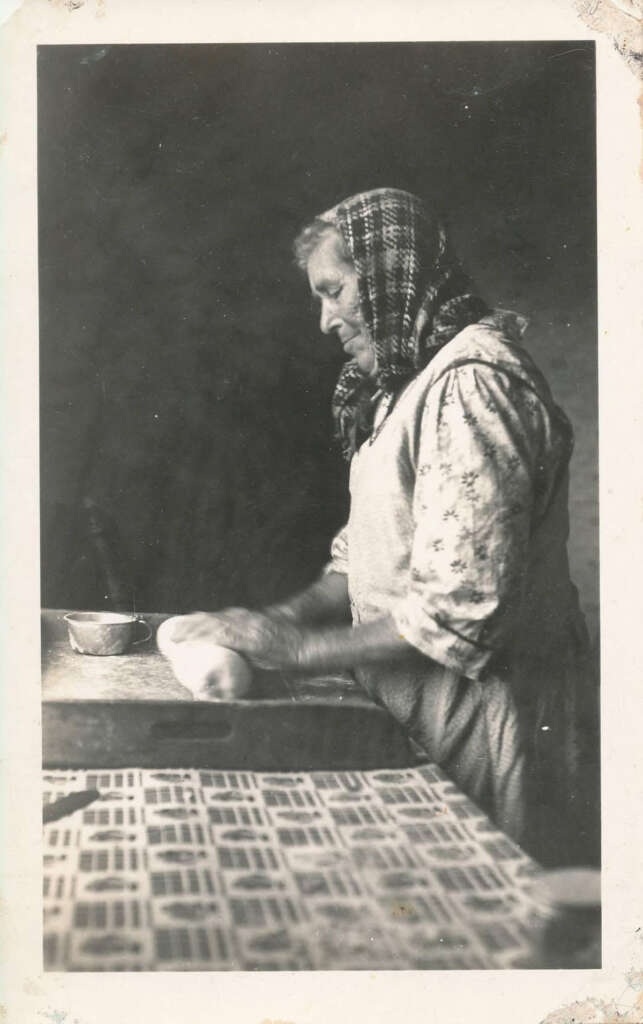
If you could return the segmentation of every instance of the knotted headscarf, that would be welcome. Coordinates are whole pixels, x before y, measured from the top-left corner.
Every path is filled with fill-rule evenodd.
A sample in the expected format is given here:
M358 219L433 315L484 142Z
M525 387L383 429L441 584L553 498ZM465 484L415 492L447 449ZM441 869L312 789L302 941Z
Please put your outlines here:
M487 305L472 292L472 285L451 249L445 226L435 211L415 195L399 190L382 188L352 196L321 216L338 230L358 274L358 289L361 311L375 349L376 373L366 378L353 359L347 362L341 372L334 392L332 406L336 434L346 458L350 459L357 448L370 435L377 398L383 394L396 396L410 379L420 372L440 349L466 326L479 320L489 312Z

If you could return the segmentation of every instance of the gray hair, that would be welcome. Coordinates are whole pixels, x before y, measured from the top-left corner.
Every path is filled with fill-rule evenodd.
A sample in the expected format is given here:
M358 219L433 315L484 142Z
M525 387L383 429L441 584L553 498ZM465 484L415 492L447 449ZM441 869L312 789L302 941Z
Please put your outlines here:
M296 265L305 273L308 262L312 254L318 247L324 238L330 233L334 233L338 238L343 256L347 263L352 264L352 260L337 224L336 218L333 210L316 217L301 229L294 241L293 246Z

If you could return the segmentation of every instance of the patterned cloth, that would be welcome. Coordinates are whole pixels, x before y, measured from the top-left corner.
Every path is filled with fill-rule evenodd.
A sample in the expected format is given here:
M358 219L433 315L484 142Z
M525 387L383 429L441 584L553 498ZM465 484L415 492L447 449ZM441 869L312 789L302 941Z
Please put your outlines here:
M373 412L372 396L378 391L393 395L432 358L434 354L467 324L475 322L489 310L485 303L471 292L472 286L451 249L445 225L436 212L414 195L395 189L378 189L356 195L344 201L322 216L339 230L357 271L361 312L374 345L378 371L374 379L365 378L353 360L348 362L340 375L333 399L333 410L337 433L347 459L371 431Z
M249 772L138 769L44 772L45 803L84 787L100 789L100 799L69 817L44 826L44 961L46 970L159 970L474 969L541 966L531 958L541 923L526 890L538 867L499 831L434 765L410 770L260 774Z
M500 826L547 864L588 856L583 818L594 795L589 784L598 749L593 722L595 697L587 662L587 637L567 564L567 470L572 447L572 429L528 355L517 343L522 324L506 315L464 328L405 389L391 411L379 408L372 438L362 445L351 464L351 510L348 524L333 542L331 569L347 574L355 624L391 615L416 652L403 661L364 666L356 672L363 685L400 720L425 750Z

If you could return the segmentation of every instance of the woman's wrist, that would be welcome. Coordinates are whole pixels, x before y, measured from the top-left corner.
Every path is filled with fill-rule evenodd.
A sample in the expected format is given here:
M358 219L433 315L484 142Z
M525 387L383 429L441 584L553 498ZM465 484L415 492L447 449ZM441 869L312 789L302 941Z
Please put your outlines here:
M303 671L338 669L349 668L362 663L394 659L408 653L412 646L399 633L397 626L390 615L372 622L354 627L342 627L323 630L309 629L298 629L298 636L296 644L296 657L297 667Z
M299 635L296 658L296 667L302 671L306 672L346 667L350 665L352 653L350 647L349 629L328 629L324 630L307 628L298 630Z

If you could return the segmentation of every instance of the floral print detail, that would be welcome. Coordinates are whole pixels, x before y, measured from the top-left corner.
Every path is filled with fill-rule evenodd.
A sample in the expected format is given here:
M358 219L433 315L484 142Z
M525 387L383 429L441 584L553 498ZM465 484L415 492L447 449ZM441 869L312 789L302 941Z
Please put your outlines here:
M463 473L461 477L461 481L467 491L471 489L479 477L479 473L475 471L471 470Z
M499 519L504 522L507 522L516 517L521 515L523 511L523 504L516 502L508 504L504 509L499 509L498 514Z
M495 444L487 440L483 440L481 446L482 450L484 454L487 458L491 458L497 454L497 448Z
M343 543L333 547L336 566L347 565L349 591L355 600L355 624L391 614L401 635L426 658L426 686L415 661L357 666L359 678L428 749L457 734L460 738L444 762L458 779L471 782L473 800L481 777L494 779L493 807L520 842L520 814L530 791L522 786L525 776L540 766L522 762L525 749L516 716L515 680L519 678L527 715L538 716L540 705L549 715L548 694L560 695L561 719L569 673L575 673L582 622L569 578L566 543L569 522L566 500L567 465L572 448L572 431L526 351L487 326L471 327L444 347L401 395L388 417L387 427L370 446L363 446L351 467L351 509L347 535L350 559L342 561ZM477 736L473 727L478 710L490 699L497 710ZM533 657L547 658L547 672L533 673ZM524 405L525 383L533 397L533 411ZM482 687L455 685L458 680L480 680ZM418 473L424 465L433 467L431 473Z
M451 393L445 392L440 402L440 410L453 405L454 401L453 395Z
M371 604L392 615L405 638L436 662L477 679L495 650L516 633L532 526L548 506L551 490L571 447L568 436L561 438L558 416L543 383L541 399L534 394L536 412L526 412L521 375L528 378L533 371L518 350L497 346L482 363L474 363L465 348L466 364L438 372L440 358L446 359L449 346L421 373L416 385L404 392L389 414L388 426L370 446L363 445L351 466L351 514L346 538L351 557L344 560L344 543L333 545L335 565L343 565L349 576L349 590L359 600L361 622L376 614ZM493 369L499 354L513 363L508 372ZM544 465L543 482L535 489L534 478L537 466ZM416 476L408 473L409 457ZM373 600L365 611L368 594ZM454 643L458 653L448 653Z
M451 631L458 636L458 666L463 674L476 679L477 667L487 663L493 650L503 643L504 634L513 632L532 521L538 497L533 490L534 469L539 464L547 464L550 456L542 450L543 431L540 424L546 410L541 404L538 423L518 405L509 374L496 374L491 366L469 365L446 374L423 404L421 430L406 435L420 437L416 465L433 464L440 471L423 477L422 493L413 495L415 533L412 539L411 568L419 570L419 578L411 577L411 595L400 602L396 622L408 639L435 660L456 668L452 655L447 653L447 636ZM453 396L453 405L446 408L441 404L440 387Z

